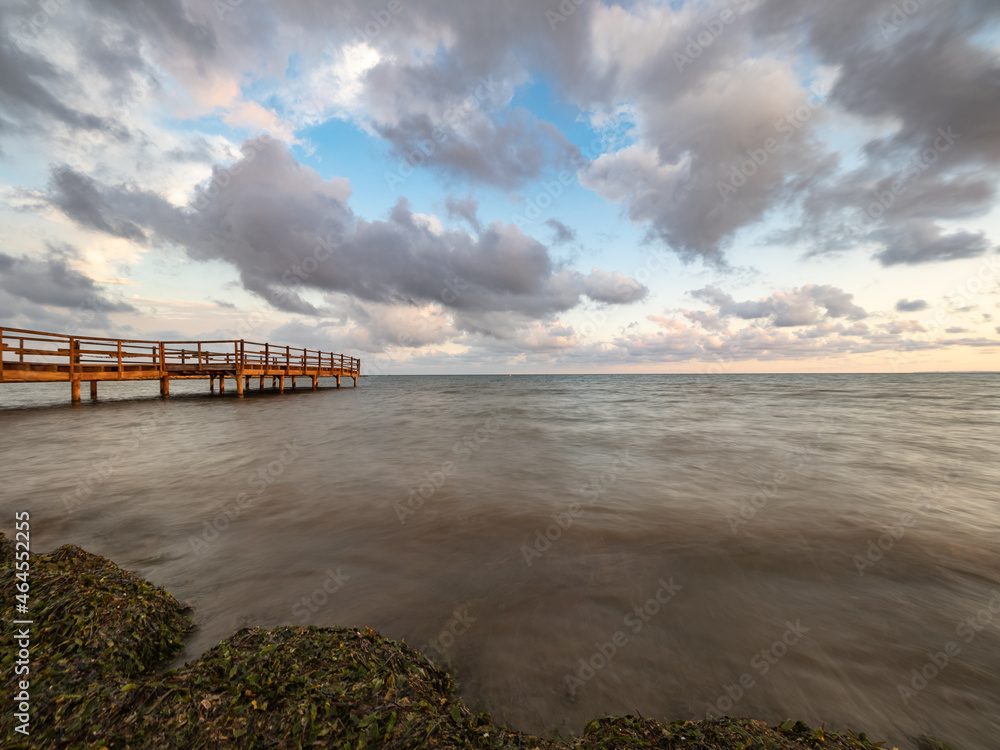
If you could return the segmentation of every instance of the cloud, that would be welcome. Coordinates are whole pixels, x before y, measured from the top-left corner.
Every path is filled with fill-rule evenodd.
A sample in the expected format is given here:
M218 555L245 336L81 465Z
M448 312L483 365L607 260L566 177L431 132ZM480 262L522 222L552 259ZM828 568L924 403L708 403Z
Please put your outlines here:
M145 232L132 222L118 218L102 196L94 180L67 167L62 167L53 170L49 186L52 204L81 225L125 239L142 241L145 237Z
M718 317L735 317L746 320L771 319L776 327L794 327L814 324L825 318L847 318L852 321L867 318L867 312L853 303L853 295L833 286L809 284L788 292L777 292L763 299L738 302L730 295L712 285L688 293L694 297L708 303L717 309Z
M554 230L553 244L558 245L574 241L578 235L575 230L555 218L546 219L545 225Z
M624 304L644 298L647 288L623 274L596 268L588 275L555 264L546 247L521 232L515 225L497 222L481 228L476 237L463 230L445 230L435 218L413 213L406 199L400 199L385 220L364 220L349 209L350 184L341 178L323 179L313 170L298 163L284 145L270 138L244 143L242 160L225 169L218 167L210 184L199 187L191 206L176 208L156 194L127 185L103 186L63 166L51 186L51 202L82 225L114 235L177 244L196 261L223 260L238 269L243 286L283 310L310 315L320 314L320 307L306 299L308 292L339 293L376 305L419 306L433 304L455 311L457 321L480 331L475 315L497 312L541 319L577 306L583 296L606 304ZM475 204L452 201L451 208L475 220Z
M899 299L895 305L895 309L900 312L918 312L927 309L929 306L927 302L923 300L916 300L910 301L906 299Z
M465 220L474 231L478 233L482 231L482 224L478 216L479 203L473 197L467 196L463 198L459 198L449 195L446 200L446 206L447 216L451 219L459 218Z
M79 109L66 103L60 93L71 83L72 75L41 55L34 52L15 37L14 28L30 27L30 12L8 14L5 8L5 19L0 19L0 106L6 117L0 132L14 129L22 131L37 123L53 120L77 128L87 130L99 129L110 124L105 119Z
M929 222L913 222L908 225L895 230L888 230L880 235L887 237L885 248L874 255L885 266L901 264L912 265L940 261L978 257L990 251L990 244L983 233L973 233L962 231L945 235L939 226Z
M7 295L10 306L9 319L20 313L27 303L45 308L54 308L74 311L76 325L110 325L107 313L136 312L135 308L126 302L109 300L103 289L92 279L73 269L69 263L75 254L74 248L50 246L45 256L37 259L0 253L0 289ZM36 310L31 317L37 318L63 320L63 318Z
M608 304L628 304L644 300L649 293L649 289L635 279L617 271L611 273L595 267L584 281L584 292L592 300Z
M122 137L143 138L134 125L118 123L108 104L141 79L151 83L175 111L195 116L213 113L241 128L267 127L289 142L297 129L344 117L386 140L394 154L461 183L515 190L569 165L579 166L582 184L624 207L629 217L686 260L702 259L722 268L735 235L781 211L803 210L799 234L818 252L847 249L873 239L868 232L834 232L904 171L909 160L935 142L939 128L950 128L959 139L904 192L885 216L880 258L886 265L964 258L979 251L975 232L956 232L945 241L913 244L911 223L980 216L993 204L1000 153L1000 98L983 94L995 90L1000 61L979 32L1000 17L1000 6L987 0L940 0L886 29L895 6L888 0L845 0L836 11L777 0L750 2L581 4L554 30L529 0L470 0L459 9L445 0L405 4L373 33L357 33L373 20L363 5L300 0L282 4L240 4L223 13L173 0L91 0L62 8L45 38L26 42L14 30L30 20L30 7L8 15L0 48L0 100L7 129L61 123L71 129L120 128ZM543 81L553 98L578 108L597 127L625 109L634 127L586 164L560 129L518 105L518 87ZM837 150L820 127L828 122L867 134L860 149ZM731 13L710 45L689 51L707 19L718 18L724 9Z

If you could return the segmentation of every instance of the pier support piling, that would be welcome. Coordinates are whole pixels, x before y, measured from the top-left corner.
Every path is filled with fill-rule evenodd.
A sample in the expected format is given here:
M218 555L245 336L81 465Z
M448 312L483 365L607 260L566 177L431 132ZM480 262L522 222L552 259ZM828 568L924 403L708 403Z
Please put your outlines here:
M341 387L341 376L337 374L336 379L336 387L339 388Z
M225 392L225 377L220 375L219 378L219 390L220 394L224 394Z
M210 375L209 377L210 383L210 393L214 393L215 389L215 379L214 375Z
M169 398L169 391L170 381L169 377L163 376L160 380L160 391L161 397L165 398Z
M71 402L75 404L80 402L81 398L81 384L79 380L71 380Z
M317 375L313 375L312 377L311 375L312 385L312 390L315 390L314 391L318 389L318 377Z
M95 379L90 382L90 396L91 400L97 400L98 396L98 383Z
M244 380L242 376L236 374L235 381L236 379L237 395L238 398L244 398Z

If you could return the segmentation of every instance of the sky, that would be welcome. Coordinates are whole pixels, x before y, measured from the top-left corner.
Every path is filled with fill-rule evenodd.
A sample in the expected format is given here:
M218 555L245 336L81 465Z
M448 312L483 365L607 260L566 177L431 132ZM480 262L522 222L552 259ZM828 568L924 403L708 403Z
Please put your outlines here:
M583 373L896 372L1000 369L1000 4L993 0L734 0L602 2L587 0L197 0L0 0L0 326L98 336L160 340L237 339L357 355L367 374L502 373Z

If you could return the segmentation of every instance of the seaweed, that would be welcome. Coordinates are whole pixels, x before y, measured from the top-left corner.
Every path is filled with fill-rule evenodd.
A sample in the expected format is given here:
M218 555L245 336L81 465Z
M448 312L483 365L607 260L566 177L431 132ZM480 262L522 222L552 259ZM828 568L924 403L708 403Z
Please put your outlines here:
M180 650L193 625L188 612L168 593L100 557L68 545L48 554L32 555L32 735L14 747L105 748L351 748L454 748L566 750L635 750L642 748L701 750L870 750L883 747L861 735L829 733L792 720L774 728L756 720L727 718L666 723L639 717L602 716L587 723L584 734L570 743L534 737L495 725L489 714L471 712L458 695L454 680L419 652L368 629L300 627L242 629L189 664L167 672L158 671ZM3 615L13 621L13 546L0 533L0 557L3 561ZM11 714L5 711L0 726L4 741L13 737ZM4 668L10 669L12 656L4 654Z

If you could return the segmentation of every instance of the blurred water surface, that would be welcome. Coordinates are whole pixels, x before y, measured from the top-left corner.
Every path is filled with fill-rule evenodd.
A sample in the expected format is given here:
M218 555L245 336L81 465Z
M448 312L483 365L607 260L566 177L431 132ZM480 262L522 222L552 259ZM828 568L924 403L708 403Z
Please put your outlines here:
M453 673L468 704L517 729L550 735L579 733L588 718L604 713L699 719L709 713L753 716L774 723L792 717L832 729L862 731L906 749L924 732L967 750L994 750L1000 741L1000 376L990 374L911 375L527 376L370 377L353 389L210 396L204 382L174 382L170 401L158 400L155 383L101 385L101 401L70 407L67 384L0 385L1 528L10 535L15 510L30 510L36 552L72 542L139 573L193 606L198 628L183 659L193 658L242 626L292 624L368 626L420 648ZM950 641L961 651L935 666Z

